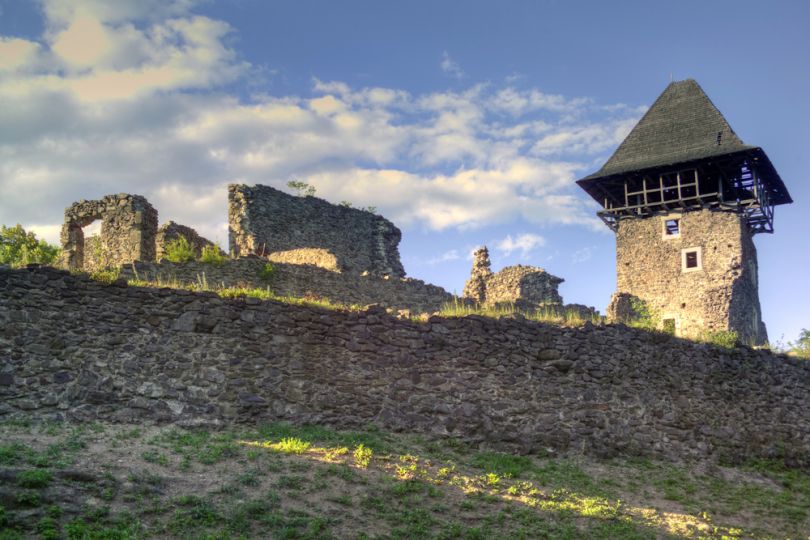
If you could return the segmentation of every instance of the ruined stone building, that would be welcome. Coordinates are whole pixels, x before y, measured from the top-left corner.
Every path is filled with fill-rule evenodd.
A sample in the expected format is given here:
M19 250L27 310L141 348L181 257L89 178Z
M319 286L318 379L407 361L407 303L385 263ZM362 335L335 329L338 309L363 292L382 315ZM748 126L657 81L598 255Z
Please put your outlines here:
M278 262L309 264L348 273L403 277L405 272L399 256L398 246L402 233L392 222L369 211L332 204L320 198L293 196L268 186L258 185L252 186L232 184L228 186L229 228L229 245L234 257L256 254Z
M61 235L62 251L62 266L69 269L89 271L120 266L137 261L154 261L163 258L166 244L180 236L185 236L198 257L204 246L214 243L201 237L191 228L169 221L158 229L158 212L143 196L121 193L102 197L97 200L82 200L73 204L66 209ZM101 223L100 234L86 238L83 229L99 219Z
M471 276L464 286L464 297L477 303L494 305L504 303L514 304L518 308L529 309L546 306L562 306L562 298L558 292L558 285L565 280L552 275L541 268L524 265L508 266L496 273L492 273L488 250L485 246L475 251Z
M743 143L694 79L671 83L600 170L577 183L603 207L597 214L616 233L617 257L617 290L607 314L619 320L631 314L630 300L633 296L645 302L662 328L683 336L696 335L704 331L734 330L743 342L760 343L768 340L758 298L757 253L752 239L755 234L773 232L774 206L793 202L784 184L763 149Z

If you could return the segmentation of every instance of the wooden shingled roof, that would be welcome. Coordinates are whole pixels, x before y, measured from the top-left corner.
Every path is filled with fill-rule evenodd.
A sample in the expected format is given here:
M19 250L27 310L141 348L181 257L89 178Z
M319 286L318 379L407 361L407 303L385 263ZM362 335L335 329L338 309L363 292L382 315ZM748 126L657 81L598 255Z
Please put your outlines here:
M736 134L722 115L694 79L671 82L600 170L577 182L590 193L589 186L600 179L629 172L691 162L704 159L739 153L750 154L755 161L764 161L773 174L769 174L777 185L768 186L775 192L775 204L792 202L784 185L765 154L760 148L745 144Z

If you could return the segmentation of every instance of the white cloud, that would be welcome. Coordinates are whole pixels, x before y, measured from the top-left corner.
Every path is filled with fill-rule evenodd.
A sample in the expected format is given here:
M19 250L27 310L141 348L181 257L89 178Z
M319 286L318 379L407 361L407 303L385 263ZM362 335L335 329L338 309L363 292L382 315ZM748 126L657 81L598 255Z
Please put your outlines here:
M546 243L545 239L541 236L531 233L523 233L513 238L511 234L499 241L495 245L495 249L507 256L511 255L514 251L520 251L521 258L528 258L529 254Z
M445 50L442 55L440 66L443 72L457 79L461 79L465 77L465 74L458 63L450 57L449 53Z
M429 259L425 262L429 266L433 266L447 262L456 260L460 258L458 250L452 249L434 257Z
M62 220L63 209L75 200L125 191L145 195L160 212L161 221L172 219L193 226L210 239L226 240L227 182L261 183L283 187L292 176L316 186L318 195L334 202L348 200L359 206L374 206L400 226L437 230L474 228L521 219L539 225L571 224L603 229L573 181L636 119L638 111L623 106L609 110L586 99L546 94L537 89L500 88L481 84L460 90L413 95L403 89L374 87L354 88L343 82L314 80L309 95L259 96L246 100L211 90L224 82L238 80L249 68L223 41L230 30L225 23L192 14L187 3L135 3L88 1L45 3L46 32L35 42L0 37L0 207L0 216L31 226L52 238ZM523 253L528 237L514 238L512 251ZM92 53L85 52L83 44L97 44Z
M588 261L593 257L593 252L597 249L596 246L587 246L577 250L571 255L571 259L572 263L576 264L580 264Z

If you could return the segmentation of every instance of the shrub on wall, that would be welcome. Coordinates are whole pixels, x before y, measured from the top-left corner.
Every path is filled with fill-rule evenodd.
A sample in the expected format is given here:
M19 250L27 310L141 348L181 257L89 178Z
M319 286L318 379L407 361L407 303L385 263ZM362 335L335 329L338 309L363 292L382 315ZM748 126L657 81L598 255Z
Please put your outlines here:
M645 301L635 297L630 297L630 303L633 314L632 318L628 322L628 326L649 330L658 330L657 320L658 318L655 312Z
M9 265L13 267L20 267L30 264L53 264L59 255L60 249L41 240L37 240L34 232L27 232L18 224L13 227L0 226L0 264Z
M791 352L796 356L806 359L810 359L810 330L802 329L802 330L797 341L791 344Z
M203 247L201 251L201 255L199 260L204 263L219 265L223 264L225 262L226 258L221 252L219 248L216 245L210 244Z
M266 282L270 282L273 278L276 270L274 265L270 262L264 264L264 266L259 270L258 275L260 279Z
M184 236L178 236L177 238L169 241L164 248L164 258L171 262L180 263L193 261L195 257L194 249L189 242Z

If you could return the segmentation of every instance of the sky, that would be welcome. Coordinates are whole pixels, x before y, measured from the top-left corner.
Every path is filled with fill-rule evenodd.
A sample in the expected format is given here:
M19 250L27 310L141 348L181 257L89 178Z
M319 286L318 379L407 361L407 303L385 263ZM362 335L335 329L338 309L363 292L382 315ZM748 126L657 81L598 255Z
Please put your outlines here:
M810 326L810 251L806 235L810 232L810 99L810 1L733 1L468 1L160 0L0 0L0 224L18 224L57 244L65 207L76 201L121 192L143 194L157 208L161 223L174 219L227 246L227 183L263 184L285 189L290 179L307 182L326 200L374 207L402 229L401 255L407 274L460 294L471 267L471 251L480 244L489 246L494 270L513 264L535 265L565 279L559 290L567 302L605 308L616 285L614 234L595 217L598 207L574 182L599 168L670 81L695 77L744 142L765 148L796 202L776 209L775 235L757 235L761 303L771 342L786 342Z

